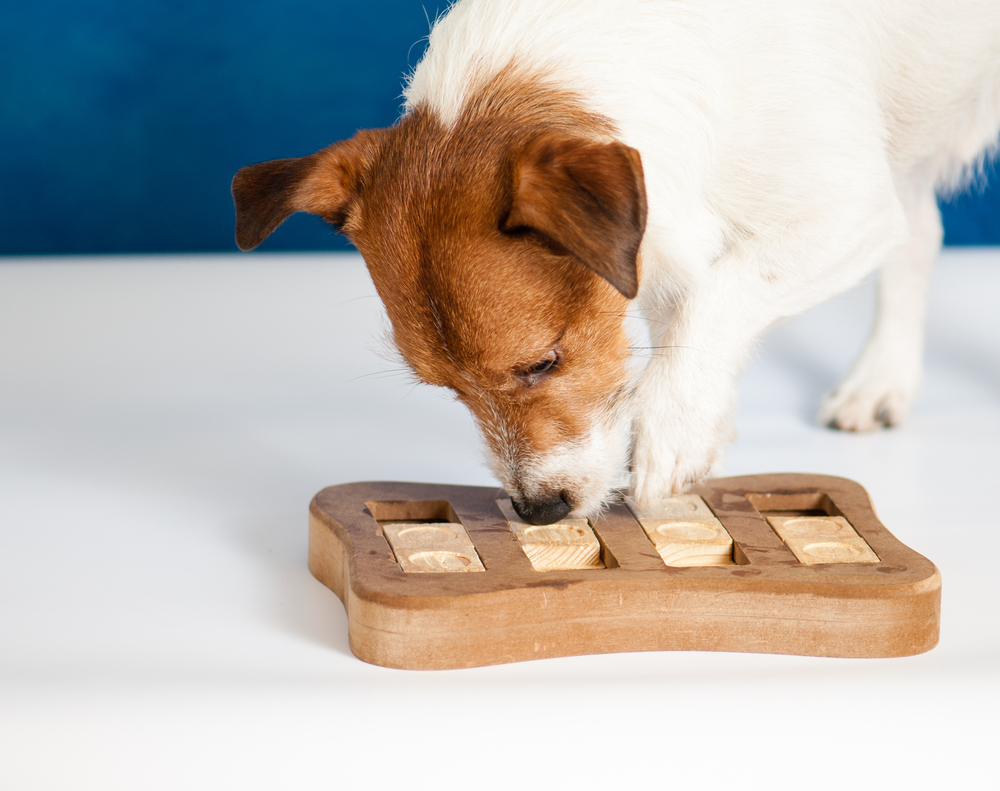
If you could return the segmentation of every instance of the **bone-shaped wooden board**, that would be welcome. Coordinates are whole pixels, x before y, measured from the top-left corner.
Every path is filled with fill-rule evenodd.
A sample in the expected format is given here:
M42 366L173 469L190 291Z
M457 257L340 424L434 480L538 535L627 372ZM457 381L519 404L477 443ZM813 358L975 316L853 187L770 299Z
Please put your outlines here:
M866 490L847 479L805 474L770 474L710 480L685 495L640 508L633 503L618 502L591 520L569 520L539 529L520 522L502 491L492 488L389 482L350 483L323 489L310 506L309 565L313 575L338 595L346 608L351 649L361 660L390 667L417 669L460 668L559 656L653 650L705 650L852 657L886 657L919 654L935 646L939 633L941 576L931 562L896 539L878 520Z

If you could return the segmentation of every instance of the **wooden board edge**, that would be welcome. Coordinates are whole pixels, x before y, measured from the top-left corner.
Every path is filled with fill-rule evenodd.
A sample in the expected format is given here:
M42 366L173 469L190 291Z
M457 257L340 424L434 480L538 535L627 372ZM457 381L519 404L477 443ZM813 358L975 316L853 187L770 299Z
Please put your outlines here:
M458 631L443 631L437 618L425 623L426 629L409 619L413 610L398 610L386 601L352 600L356 607L349 607L349 641L354 654L363 661L382 666L412 670L455 669L567 656L644 651L714 651L856 658L885 658L915 655L931 650L938 643L940 632L940 576L936 571L928 578L896 591L878 619L859 613L854 617L832 617L828 611L796 617L738 614L742 607L718 614L705 611L704 607L666 612L642 612L524 623L520 617L524 609L513 602L507 605L510 614L489 626ZM470 604L466 598L455 602L458 611ZM808 604L811 594L795 596ZM475 623L474 617L457 620Z
M869 659L894 658L917 655L933 649L939 641L939 619L935 617L892 623L845 623L818 629L815 621L802 623L783 619L757 619L749 626L739 618L690 618L645 616L626 623L591 622L586 619L548 624L544 630L527 626L505 627L468 633L422 635L385 632L354 623L349 634L351 650L360 659L371 664L397 669L418 670L442 670L481 667L546 658L655 651L697 651Z
M338 596L350 616L349 598L350 582L350 539L347 533L319 506L314 498L310 504L308 526L308 568L314 577Z

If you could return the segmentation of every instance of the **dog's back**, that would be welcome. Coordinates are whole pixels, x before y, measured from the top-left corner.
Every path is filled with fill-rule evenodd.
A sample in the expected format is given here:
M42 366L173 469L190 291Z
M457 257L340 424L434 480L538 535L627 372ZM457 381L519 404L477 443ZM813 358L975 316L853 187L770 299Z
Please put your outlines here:
M712 208L742 200L764 210L768 196L780 201L769 212L784 219L790 206L803 205L799 186L814 177L822 185L824 168L841 169L840 155L862 162L868 149L879 147L897 179L917 170L946 186L955 185L995 139L1000 122L1000 4L992 0L863 0L801 3L797 0L662 2L646 0L510 0L500 3L465 0L434 25L427 54L413 74L406 92L407 106L427 105L447 124L454 121L477 91L499 72L515 72L571 93L591 111L614 122L619 138L642 153L651 210L651 239L662 222L675 264L704 257L705 247L720 243L720 239L688 237L683 231L703 224ZM734 195L734 182L753 182L752 194ZM767 218L736 217L735 222L762 223ZM708 206L691 202L692 195L704 195ZM833 161L816 162L822 148ZM684 206L669 199L682 194Z

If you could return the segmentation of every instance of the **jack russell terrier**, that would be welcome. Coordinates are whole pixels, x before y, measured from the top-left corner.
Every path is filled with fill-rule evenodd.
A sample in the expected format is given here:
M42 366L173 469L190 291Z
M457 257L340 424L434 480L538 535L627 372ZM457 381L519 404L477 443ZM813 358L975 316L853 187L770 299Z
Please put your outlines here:
M312 155L244 167L234 178L238 246L251 250L296 210L318 214L349 238L361 252L389 316L397 349L421 381L451 388L476 417L491 453L494 469L524 520L539 525L600 509L630 464L632 492L640 504L677 493L712 472L731 438L737 377L756 340L768 327L852 286L881 266L877 319L869 343L851 371L821 407L821 420L841 429L863 431L903 420L921 380L924 314L930 269L943 237L934 191L958 189L996 144L1000 121L1000 2L994 0L461 0L434 25L426 52L407 83L403 116L393 127L365 131ZM638 313L646 320L653 356L637 371L627 318Z

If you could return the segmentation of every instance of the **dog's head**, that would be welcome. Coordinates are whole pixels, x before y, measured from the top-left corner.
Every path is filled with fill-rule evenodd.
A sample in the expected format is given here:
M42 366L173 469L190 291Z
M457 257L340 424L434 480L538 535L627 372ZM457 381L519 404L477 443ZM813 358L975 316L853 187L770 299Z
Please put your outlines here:
M622 318L639 285L638 250L645 226L646 202L638 152L606 137L578 134L577 129L540 122L505 125L472 119L445 126L433 113L417 107L392 128L366 131L308 157L263 163L242 169L234 178L238 245L245 250L255 247L296 210L318 214L346 235L361 252L389 316L397 348L421 381L451 388L476 416L492 455L495 471L508 490L519 514L531 523L551 523L572 511L587 513L597 509L627 460L631 421L626 407L628 344Z

